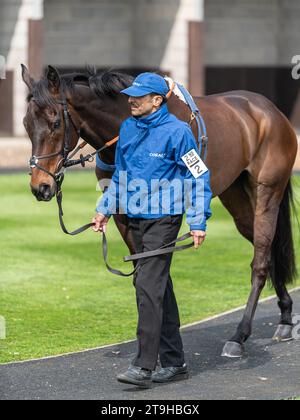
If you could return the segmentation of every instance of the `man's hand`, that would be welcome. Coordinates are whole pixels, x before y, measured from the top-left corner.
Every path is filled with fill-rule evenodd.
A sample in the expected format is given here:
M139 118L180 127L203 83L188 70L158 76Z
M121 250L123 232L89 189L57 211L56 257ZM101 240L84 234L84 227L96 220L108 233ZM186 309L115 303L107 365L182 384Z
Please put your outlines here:
M100 213L97 213L95 217L93 218L92 223L96 224L91 228L96 232L101 232L105 233L106 231L106 226L109 220L109 218Z
M204 241L206 237L206 232L204 231L199 230L195 230L190 232L194 239L194 245L195 249L198 249L199 245L200 247Z

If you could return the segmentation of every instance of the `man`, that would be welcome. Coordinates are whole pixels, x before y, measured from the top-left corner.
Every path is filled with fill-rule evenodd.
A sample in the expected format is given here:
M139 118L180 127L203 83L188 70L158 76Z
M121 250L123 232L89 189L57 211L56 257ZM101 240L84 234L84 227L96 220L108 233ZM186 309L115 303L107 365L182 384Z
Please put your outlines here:
M179 120L168 112L167 103L168 85L160 75L145 72L136 78L132 86L121 92L129 96L132 116L122 124L116 152L116 167L111 184L104 194L97 208L97 213L93 221L95 225L93 229L97 232L104 232L110 216L119 211L127 214L137 253L156 249L171 242L177 238L182 223L183 213L187 212L187 221L197 249L206 238L206 220L211 216L210 203L212 196L209 179L209 172L197 154L197 145L189 125ZM116 376L119 382L131 384L146 388L150 386L152 381L162 383L188 378L188 371L184 358L183 345L179 330L180 324L179 314L170 273L172 254L143 259L134 279L139 319L137 332L138 344L138 354L126 372ZM159 354L162 368L154 374ZM173 185L166 193L163 187ZM189 185L188 195L185 189L185 185ZM196 198L196 206L192 204Z

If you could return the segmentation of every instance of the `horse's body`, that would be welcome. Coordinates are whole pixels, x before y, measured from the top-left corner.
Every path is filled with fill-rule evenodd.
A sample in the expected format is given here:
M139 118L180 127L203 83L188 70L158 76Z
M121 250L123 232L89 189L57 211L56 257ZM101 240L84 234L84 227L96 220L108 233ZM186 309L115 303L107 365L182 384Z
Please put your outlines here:
M235 335L225 347L224 355L236 357L242 355L242 346L251 334L252 323L259 297L269 274L279 297L279 304L282 314L279 328L274 337L279 340L290 339L292 330L292 302L285 285L293 279L296 272L291 225L290 206L292 195L290 179L297 152L297 138L288 120L269 100L257 94L241 91L235 91L222 94L195 99L206 122L209 140L207 163L211 173L211 185L214 196L218 196L225 207L231 214L240 233L254 245L254 257L252 263L252 290L244 317ZM70 85L64 87L73 124L81 130L81 137L95 148L99 148L106 142L117 135L122 121L131 115L126 96L117 93L124 87L129 85L131 81L130 77L107 73L103 76L65 76ZM33 143L33 154L47 154L58 150L57 141L63 142L63 126L56 132L49 133L46 141L46 124L50 124L58 118L62 119L62 111L60 106L47 101L46 82L49 89L49 97L59 100L63 83L55 70L50 68L47 81L34 83L27 70L23 70L23 79L32 92L25 121L25 125ZM55 183L48 175L34 168L30 186L39 199L49 200L55 193ZM173 94L169 101L169 111L186 122L190 121L191 113L187 105ZM127 217L117 215L114 218L122 236L132 253L134 248L130 233L127 229ZM105 163L114 164L114 147L100 155ZM60 159L56 158L43 163L53 173ZM97 179L101 179L111 177L111 173L96 169ZM78 139L75 127L71 133L73 149ZM192 128L197 138L197 127L194 120Z

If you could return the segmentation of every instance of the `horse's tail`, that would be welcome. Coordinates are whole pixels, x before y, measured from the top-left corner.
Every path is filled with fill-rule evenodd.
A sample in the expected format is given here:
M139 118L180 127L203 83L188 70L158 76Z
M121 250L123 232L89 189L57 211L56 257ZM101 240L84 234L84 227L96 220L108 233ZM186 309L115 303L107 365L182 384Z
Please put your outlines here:
M291 179L290 179L285 190L284 196L280 206L275 237L272 245L271 260L270 274L272 282L275 288L278 286L293 283L297 276L297 272L294 247L292 229L292 210L295 215L296 216L299 228L299 222L296 211Z

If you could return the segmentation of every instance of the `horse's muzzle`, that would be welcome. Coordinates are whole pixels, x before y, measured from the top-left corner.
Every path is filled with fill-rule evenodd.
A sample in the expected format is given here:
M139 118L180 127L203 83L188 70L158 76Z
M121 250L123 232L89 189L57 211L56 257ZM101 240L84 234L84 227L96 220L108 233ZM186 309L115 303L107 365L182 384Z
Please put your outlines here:
M51 200L54 197L55 193L49 184L42 183L36 188L31 185L31 190L33 194L34 194L38 201L43 201L47 202Z

